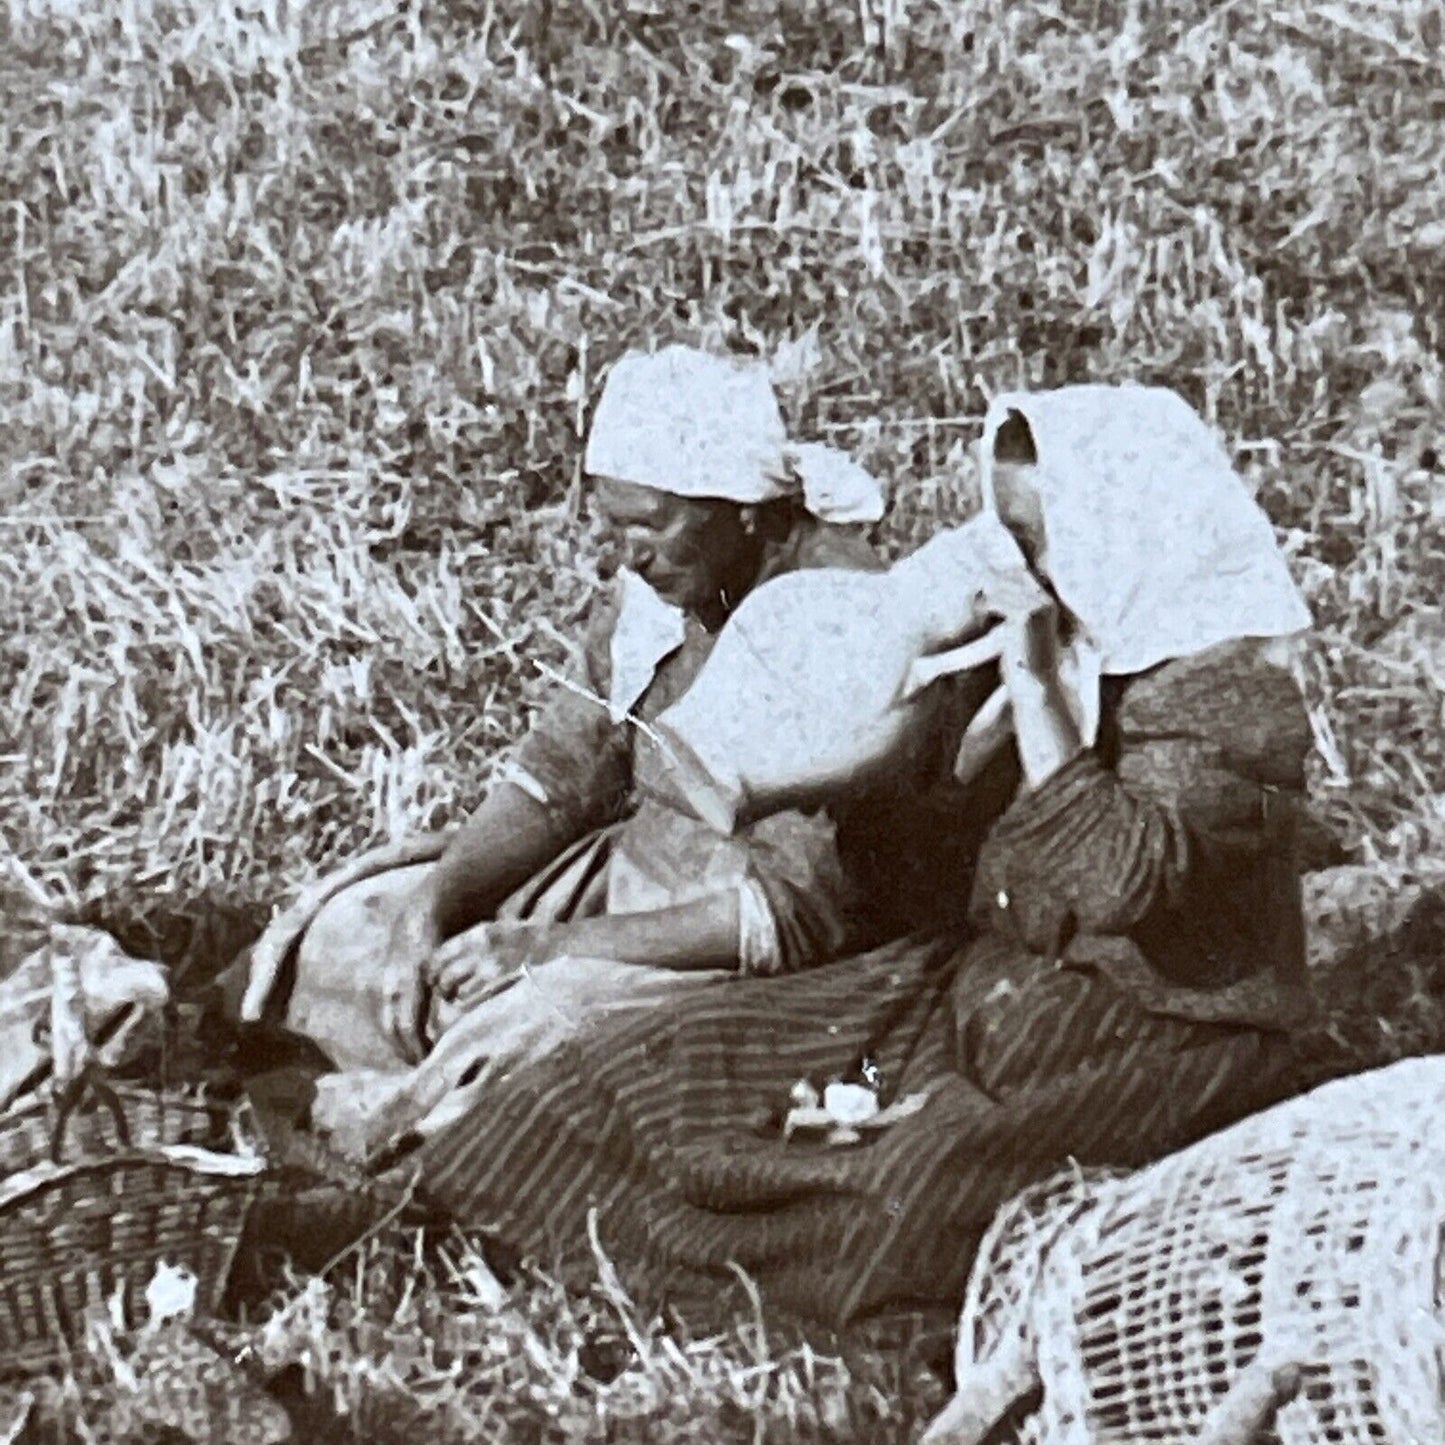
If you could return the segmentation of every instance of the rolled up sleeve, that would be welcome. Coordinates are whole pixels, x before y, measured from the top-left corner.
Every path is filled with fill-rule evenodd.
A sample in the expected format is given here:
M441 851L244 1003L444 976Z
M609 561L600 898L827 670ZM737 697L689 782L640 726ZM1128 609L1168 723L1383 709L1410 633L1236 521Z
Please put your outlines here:
M553 697L524 737L500 763L499 777L521 788L546 808L559 834L571 840L624 816L631 796L632 760L630 741L625 724L614 722L605 703L608 694L607 643L616 612L608 599L594 611L581 652L557 686Z
M740 971L755 974L778 974L794 972L832 960L846 948L852 923L853 897L837 850L835 825L826 814L791 812L775 815L755 825L750 833L747 874L742 885L748 897L740 901Z

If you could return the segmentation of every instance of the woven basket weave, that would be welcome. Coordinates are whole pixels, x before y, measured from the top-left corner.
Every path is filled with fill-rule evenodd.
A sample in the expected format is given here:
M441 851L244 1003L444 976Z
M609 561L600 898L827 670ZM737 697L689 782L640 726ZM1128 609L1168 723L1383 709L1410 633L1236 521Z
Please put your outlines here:
M75 979L57 964L57 1014L68 1010L69 1050L57 1050L57 1093L28 1097L0 1116L0 1375L29 1374L63 1361L84 1338L88 1314L120 1295L127 1321L138 1320L146 1288L161 1261L190 1269L198 1279L197 1306L207 1310L218 1304L248 1215L267 1167L256 1132L243 1113L191 1091L110 1087L100 1079L82 1027L74 1019Z
M114 1152L118 1146L152 1148L183 1144L227 1152L238 1143L248 1148L257 1143L257 1132L245 1113L198 1090L152 1089L117 1083L108 1090L119 1102L125 1123L125 1137L121 1139L114 1115L95 1098L88 1108L76 1110L67 1121L62 1142L70 1158L82 1158ZM0 1116L0 1181L35 1165L51 1153L59 1122L54 1100L42 1093L23 1098Z
M185 1098L149 1099L129 1093L132 1144L97 1147L111 1116L98 1110L71 1116L89 1148L77 1152L70 1137L45 1135L26 1165L0 1182L0 1373L30 1373L61 1361L83 1338L87 1313L122 1291L127 1320L136 1318L149 1280L160 1261L189 1268L199 1280L198 1305L208 1309L217 1305L265 1165L260 1155L224 1153L187 1142L136 1142L150 1133L153 1140L196 1123ZM37 1113L29 1111L5 1133L2 1148L8 1165L35 1142ZM152 1132L158 1116L163 1132Z
M1421 1445L1445 1440L1445 1145L1438 1124L1445 1107L1445 1058L1424 1058L1331 1083L1227 1129L1132 1176L1102 1179L1062 1178L1022 1196L1000 1213L980 1252L964 1305L957 1353L958 1396L925 1436L930 1445L971 1445L994 1436L992 1424L1026 1399L1036 1399L1013 1437L1033 1445L1256 1445Z

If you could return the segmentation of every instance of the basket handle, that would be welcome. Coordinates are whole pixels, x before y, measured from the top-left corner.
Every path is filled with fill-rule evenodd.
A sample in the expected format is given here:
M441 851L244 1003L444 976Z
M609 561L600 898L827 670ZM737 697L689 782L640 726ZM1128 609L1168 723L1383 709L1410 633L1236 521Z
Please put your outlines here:
M52 938L48 946L51 983L50 1004L50 1026L53 1075L58 1085L64 1088L80 1077L94 1058L93 1046L89 1037L85 1009L83 983L79 962L71 952Z
M66 1126L89 1088L112 1115L122 1147L130 1148L131 1138L124 1111L115 1092L103 1080L87 1028L81 970L74 955L52 940L49 949L51 977L51 1042L54 1078L57 1086L57 1115L51 1138L50 1156L54 1163L60 1164Z
M57 1113L51 1136L50 1157L53 1163L61 1164L66 1127L88 1089L107 1110L113 1119L121 1147L129 1150L132 1142L128 1122L117 1094L103 1079L97 1066L92 1063L84 1066L82 1072L63 1086L58 1096Z

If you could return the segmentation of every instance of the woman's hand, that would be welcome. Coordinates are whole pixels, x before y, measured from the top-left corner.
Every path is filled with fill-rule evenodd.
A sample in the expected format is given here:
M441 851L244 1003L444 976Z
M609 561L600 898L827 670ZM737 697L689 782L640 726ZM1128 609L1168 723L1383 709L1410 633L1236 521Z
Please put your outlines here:
M1004 631L1000 656L1004 680L1011 687L1059 688L1060 682L1061 639L1057 608L1050 598L1019 616L1006 617L1003 624Z
M1028 785L1037 788L1083 749L1083 742L1068 706L1066 689L1061 679L1062 644L1058 605L1032 574L1020 568L997 569L988 580L983 603L999 623L974 650L989 649L1000 662L1001 693L990 699L965 735L954 770L960 780L973 776L987 759L984 754L1007 723L1012 729Z
M382 974L381 1024L384 1030L408 1061L416 1063L424 1056L423 1014L426 1005L424 970L439 940L431 889L425 883L414 897L405 902L391 927Z
M1038 788L1083 750L1083 741L1070 710L1060 672L1062 650L1057 609L1051 601L1020 616L1006 619L1002 625L1001 670L1011 705L1014 733L1028 786Z
M453 937L433 950L426 967L426 979L437 996L451 1005L464 1005L493 985L530 967L537 967L556 955L551 934L545 926L526 922L485 922Z

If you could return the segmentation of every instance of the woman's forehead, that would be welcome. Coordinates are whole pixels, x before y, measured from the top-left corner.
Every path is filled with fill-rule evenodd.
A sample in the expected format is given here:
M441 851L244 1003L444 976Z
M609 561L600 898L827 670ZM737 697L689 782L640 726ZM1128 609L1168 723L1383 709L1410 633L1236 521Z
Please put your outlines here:
M669 496L656 488L603 476L593 478L593 489L598 506L608 514L616 517L636 515L646 516L666 511Z
M1005 515L1012 514L1042 512L1044 508L1044 497L1040 487L1037 466L1025 463L995 461L991 470L990 485L993 507Z
M613 523L637 523L664 524L691 510L688 500L657 488L607 477L594 478L594 495L598 509Z

